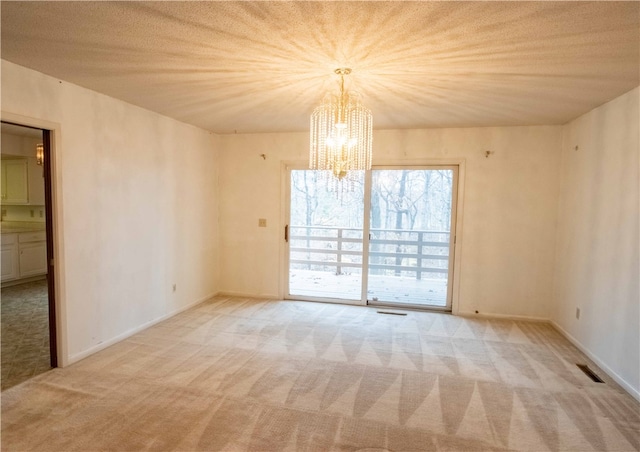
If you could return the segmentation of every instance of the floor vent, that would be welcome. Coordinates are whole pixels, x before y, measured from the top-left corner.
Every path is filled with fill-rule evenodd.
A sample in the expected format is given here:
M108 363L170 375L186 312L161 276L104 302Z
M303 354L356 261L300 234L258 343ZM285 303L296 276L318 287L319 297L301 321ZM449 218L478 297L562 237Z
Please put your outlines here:
M595 382L600 383L604 383L604 381L586 365L581 364L577 364L577 367L581 370L590 378Z
M405 316L408 314L406 313L397 312L385 311L377 311L378 314L383 314L394 315Z

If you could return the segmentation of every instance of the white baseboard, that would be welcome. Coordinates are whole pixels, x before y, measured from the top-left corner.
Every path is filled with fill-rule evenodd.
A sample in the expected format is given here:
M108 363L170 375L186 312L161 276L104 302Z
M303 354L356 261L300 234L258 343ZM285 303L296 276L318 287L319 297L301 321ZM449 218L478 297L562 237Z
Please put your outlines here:
M554 321L550 321L550 324L561 334L583 353L586 355L609 376L633 397L640 402L640 391L636 388L635 388L620 376L572 335Z
M458 311L455 315L463 317L473 318L474 317L478 318L507 320L528 321L541 322L548 323L551 321L547 318L516 315L510 315L490 313L476 313L472 311Z
M217 292L213 294L206 296L187 305L179 308L164 315L125 332L117 336L106 341L104 341L88 349L69 357L66 363L65 367L81 360L93 354L136 334L150 327L189 309L219 294Z

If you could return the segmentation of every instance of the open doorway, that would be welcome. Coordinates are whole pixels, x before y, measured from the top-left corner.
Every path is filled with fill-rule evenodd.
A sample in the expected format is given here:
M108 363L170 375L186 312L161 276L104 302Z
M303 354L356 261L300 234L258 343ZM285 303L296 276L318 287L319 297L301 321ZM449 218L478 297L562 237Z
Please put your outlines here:
M1 339L1 383L2 391L57 366L55 323L55 301L53 297L52 253L50 151L50 131L2 122L1 127L1 168L0 180L2 189L0 230L1 234L1 278L0 301L2 334Z

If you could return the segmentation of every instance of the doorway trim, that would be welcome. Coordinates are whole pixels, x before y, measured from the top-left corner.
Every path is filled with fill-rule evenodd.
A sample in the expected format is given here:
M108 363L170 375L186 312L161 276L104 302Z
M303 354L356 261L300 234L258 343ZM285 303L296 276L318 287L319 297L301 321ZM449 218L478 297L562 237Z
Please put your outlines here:
M51 231L47 231L47 242L51 241L53 252L55 258L53 264L54 304L53 309L55 313L54 326L55 330L55 361L52 359L58 367L64 367L68 364L67 317L64 277L65 272L62 195L62 164L60 140L61 134L61 124L37 118L29 117L5 111L0 111L0 120L11 123L28 127L36 128L48 131L49 139L50 186L44 190L50 190L50 205L46 208L51 215L47 219L47 229L51 228ZM52 263L48 261L48 270L52 272Z
M454 186L455 207L455 239L452 247L453 255L451 290L451 314L458 315L459 311L459 305L463 236L464 193L465 185L465 158L429 158L425 159L385 159L373 161L372 169L376 167L442 166L457 166L457 190ZM289 220L289 170L296 168L308 168L308 161L294 160L292 161L281 161L281 187L280 238L279 242L280 262L279 297L285 299L287 295L289 263L288 248L284 238L284 232ZM322 301L345 304L364 305L361 301L350 302L346 300L335 301L330 299L322 300L315 298L309 301ZM303 301L306 297L295 297ZM366 177L370 177L369 171Z

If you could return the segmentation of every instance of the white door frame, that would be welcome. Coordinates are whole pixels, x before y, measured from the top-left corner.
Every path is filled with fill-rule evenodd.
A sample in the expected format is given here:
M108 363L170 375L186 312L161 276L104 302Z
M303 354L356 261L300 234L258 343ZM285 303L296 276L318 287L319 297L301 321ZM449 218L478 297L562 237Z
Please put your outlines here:
M61 124L37 118L29 117L1 110L0 117L2 121L50 131L51 186L52 205L51 210L53 214L52 222L53 230L53 243L55 260L54 269L56 341L57 350L56 351L58 368L68 366L67 317L65 290L65 271L62 198L62 171L61 142Z

